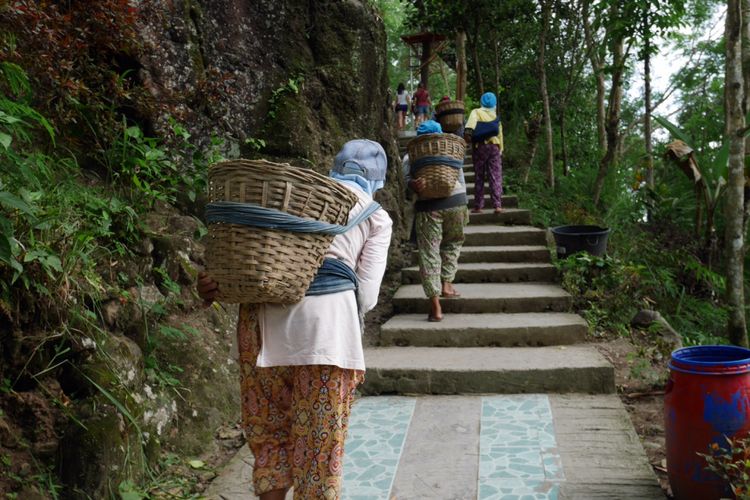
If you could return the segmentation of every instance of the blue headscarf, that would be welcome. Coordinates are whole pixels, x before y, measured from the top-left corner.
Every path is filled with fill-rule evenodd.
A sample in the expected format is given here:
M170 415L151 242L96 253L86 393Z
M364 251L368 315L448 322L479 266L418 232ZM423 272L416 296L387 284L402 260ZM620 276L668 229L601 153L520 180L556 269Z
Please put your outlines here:
M422 122L417 129L417 135L429 134L432 133L442 133L442 129L441 124L434 120L427 120Z
M480 100L482 107L487 108L495 108L497 104L497 100L495 94L491 92L487 92L482 95Z
M358 139L347 142L335 157L334 165L328 176L343 183L355 186L363 190L371 196L378 190L383 187L387 168L387 158L384 150L379 143L365 139Z

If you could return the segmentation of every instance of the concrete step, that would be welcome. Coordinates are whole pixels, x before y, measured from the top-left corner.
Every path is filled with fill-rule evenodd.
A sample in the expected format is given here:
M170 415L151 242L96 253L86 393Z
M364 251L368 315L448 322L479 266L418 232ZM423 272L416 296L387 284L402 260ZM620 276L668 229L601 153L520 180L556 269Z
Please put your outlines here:
M557 277L557 270L552 264L544 263L527 263L459 263L455 283L486 283L525 282L543 282L554 281ZM422 283L417 265L402 269L402 282L406 284Z
M548 312L548 313L483 314L447 314L440 323L427 322L424 314L407 314L394 316L381 326L381 341L382 345L438 347L472 347L493 346L498 347L563 345L584 342L588 328L584 319L577 314Z
M522 262L545 263L552 261L548 248L544 246L522 245L514 245L510 246L463 246L459 258L459 263L501 263ZM418 265L418 252L415 250L412 254L412 266Z
M522 393L544 392L559 393L611 393L615 391L613 367L592 345L549 347L479 347L455 348L433 347L381 347L365 349L367 376L361 391L365 394L395 394Z
M502 198L502 208L518 208L518 200L517 196L513 195L504 195ZM484 198L485 200L485 206L489 207L492 206L491 199L489 194L485 194ZM474 205L475 197L471 194L472 195L468 195L468 205L471 209Z
M510 208L505 209L500 213L496 215L490 207L489 209L485 209L480 213L470 213L470 224L503 224L507 225L514 224L522 224L527 225L531 223L531 211L526 209Z
M549 250L545 246L516 245L512 246L463 246L461 252L459 259L459 263L500 262L550 262L551 258Z
M546 246L546 231L532 226L522 225L507 226L489 225L481 225L477 224L468 226L464 229L465 239L464 244L468 246L500 246L523 245Z
M461 313L511 313L557 311L561 312L568 311L571 305L571 296L558 285L550 283L502 283L462 284L455 284L456 290L460 293L460 297L442 300L441 303L444 314ZM429 304L421 285L403 285L396 292L392 300L393 305L398 313L419 313L428 314Z
M473 196L475 192L475 184L473 180L473 178L471 182L467 181L466 182L467 195ZM509 192L510 190L507 183L503 183L503 188L504 192ZM486 195L489 191L489 187L486 181L485 183L485 193Z

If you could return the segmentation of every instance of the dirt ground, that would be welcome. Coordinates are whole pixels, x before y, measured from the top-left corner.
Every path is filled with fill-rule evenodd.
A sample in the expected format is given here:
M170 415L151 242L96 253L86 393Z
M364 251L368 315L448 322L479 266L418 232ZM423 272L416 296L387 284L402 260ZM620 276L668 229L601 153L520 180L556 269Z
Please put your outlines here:
M645 451L663 490L666 498L672 498L666 471L665 439L663 411L664 407L664 385L668 376L668 354L649 346L645 334L635 333L632 339L622 338L603 341L597 345L598 349L615 366L615 379L618 393L630 415L631 420L640 438Z

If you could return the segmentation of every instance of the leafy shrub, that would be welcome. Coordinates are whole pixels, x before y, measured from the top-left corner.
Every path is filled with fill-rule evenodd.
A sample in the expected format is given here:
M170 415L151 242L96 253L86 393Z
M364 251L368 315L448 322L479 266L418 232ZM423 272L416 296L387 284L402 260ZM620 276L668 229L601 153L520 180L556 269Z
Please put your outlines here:
M721 478L725 480L738 500L750 500L750 436L741 438L726 438L727 444L721 447L718 443L712 443L709 448L709 452L705 454L698 454L705 458L707 465L706 469L716 474Z

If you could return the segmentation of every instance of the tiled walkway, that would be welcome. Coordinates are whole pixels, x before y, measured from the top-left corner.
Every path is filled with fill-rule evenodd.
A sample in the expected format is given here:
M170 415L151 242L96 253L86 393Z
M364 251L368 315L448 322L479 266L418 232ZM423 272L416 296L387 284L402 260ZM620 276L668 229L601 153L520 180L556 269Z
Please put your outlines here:
M352 411L349 433L345 447L345 465L343 497L354 500L380 498L389 498L388 494L391 490L416 402L415 398L393 397L391 398L367 398L357 401Z
M481 500L494 498L534 500L556 499L563 476L555 438L550 404L546 395L533 394L529 395L496 395L481 397L480 414L476 416L479 421L478 454L474 455L478 496ZM373 397L359 400L353 409L346 451L343 498L356 500L389 499L396 471L417 399L412 397Z
M524 395L429 396L386 396L362 398L354 405L345 455L343 499L348 500L470 500L613 499L658 499L663 497L626 413L616 396L558 395L528 394ZM250 477L252 458L245 448L215 481L207 495L212 500L244 500L253 498Z

